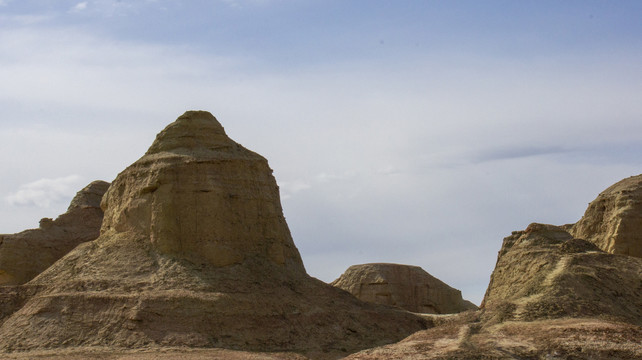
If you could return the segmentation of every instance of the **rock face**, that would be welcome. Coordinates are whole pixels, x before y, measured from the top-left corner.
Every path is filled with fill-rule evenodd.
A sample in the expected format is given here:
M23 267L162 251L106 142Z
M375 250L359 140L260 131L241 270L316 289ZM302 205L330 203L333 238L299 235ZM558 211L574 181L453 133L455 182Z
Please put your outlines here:
M570 317L605 317L627 322L637 325L642 325L642 259L605 253L592 243L585 240L573 238L564 228L551 225L531 224L526 230L514 232L511 236L505 238L482 305L485 324L493 324L511 320L529 321L543 319Z
M642 175L638 175L623 180L613 185L598 195L596 199L590 203L582 219L575 224L570 231L574 237L588 240L594 243L603 250L610 253L628 255L642 258Z
M165 346L213 347L258 351L293 351L319 358L335 358L357 350L396 341L429 325L427 321L410 313L360 301L346 293L307 275L282 214L278 188L265 159L229 139L216 119L208 112L190 111L180 117L159 134L147 153L118 176L103 198L102 205L105 215L100 238L79 246L28 284L37 291L19 309L4 319L0 326L0 351L70 347L151 348Z
M100 208L101 199L110 184L103 181L94 181L78 192L71 202L66 213L62 214L56 219L43 218L38 229L27 230L16 234L8 235L0 235L0 285L15 285L22 284L27 282L46 269L80 243L96 239L99 235L104 212Z
M359 299L364 301L398 307L412 312L438 314L445 314L478 309L475 305L463 299L460 291L451 287L429 274L420 267L396 264L375 263L350 266L337 280L330 284L349 292Z
M303 265L284 219L279 199L279 192L266 159L236 143L227 137L222 126L209 114L202 112L188 112L161 132L145 155L119 175L104 198L105 218L102 229L103 237L126 233L131 237L149 239L154 249L160 253L191 261L221 267L249 262L253 259L270 260L265 263L282 267L284 271L304 273Z

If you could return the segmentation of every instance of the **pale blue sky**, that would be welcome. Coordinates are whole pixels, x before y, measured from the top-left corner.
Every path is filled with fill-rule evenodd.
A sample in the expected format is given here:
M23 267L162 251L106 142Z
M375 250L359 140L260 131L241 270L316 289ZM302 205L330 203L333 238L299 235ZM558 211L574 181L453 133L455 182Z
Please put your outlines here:
M4 171L0 187L0 234L35 227L40 217L54 217L64 211L75 191L96 178L109 181L144 153L158 131L188 109L211 110L234 140L267 157L280 185L285 214L310 275L332 281L351 264L370 262L394 262L418 265L463 292L465 297L479 304L504 237L534 221L559 224L577 221L590 200L607 186L624 177L639 174L642 163L642 1L316 1L228 0L224 1L116 0L61 1L0 0L0 162Z

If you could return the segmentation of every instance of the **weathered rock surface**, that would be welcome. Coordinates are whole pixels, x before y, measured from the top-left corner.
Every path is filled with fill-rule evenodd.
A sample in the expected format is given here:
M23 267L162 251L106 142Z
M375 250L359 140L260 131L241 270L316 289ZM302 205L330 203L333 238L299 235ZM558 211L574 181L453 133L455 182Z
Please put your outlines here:
M594 201L590 203L584 215L570 230L573 236L591 241L604 251L614 254L628 255L642 258L642 175L637 175L620 181L600 193Z
M564 228L551 225L531 224L523 231L518 231L505 238L482 305L484 312L483 321L488 325L512 320L523 321L569 317L579 318L600 317L642 325L642 259L628 256L610 254L602 251L592 243L585 240L573 238Z
M80 243L96 239L99 235L103 217L103 212L100 207L101 200L110 183L102 181L94 181L78 192L71 202L66 212L54 220L47 218L41 219L39 229L33 229L10 235L0 235L0 285L14 285L26 283L74 248Z
M99 239L79 246L29 283L37 292L0 324L0 350L5 351L72 348L149 349L168 346L211 347L257 351L294 351L315 358L334 358L358 350L397 341L429 325L429 321L407 312L360 301L347 293L308 276L282 214L278 189L266 160L229 139L216 119L210 113L189 111L180 117L159 134L147 153L118 176L103 198L104 220Z
M428 273L420 267L407 265L380 263L352 265L336 280L330 284L349 292L360 300L369 302L398 307L409 311L421 313L443 314L456 313L468 310L476 310L477 306L470 302L463 299L460 291L451 287Z
M159 253L199 263L221 267L252 262L261 259L252 266L274 265L282 271L304 273L303 263L292 239L281 209L278 188L266 159L234 142L225 133L223 128L211 114L203 112L188 112L161 132L144 156L121 173L103 199L105 214L102 230L102 238L125 233L128 237L149 239L152 246Z

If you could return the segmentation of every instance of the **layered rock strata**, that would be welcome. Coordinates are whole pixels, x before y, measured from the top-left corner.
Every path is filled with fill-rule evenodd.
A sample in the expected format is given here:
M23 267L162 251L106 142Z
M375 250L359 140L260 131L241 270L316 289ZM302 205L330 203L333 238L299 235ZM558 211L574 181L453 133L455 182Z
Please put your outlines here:
M99 235L103 217L103 212L100 205L103 194L107 191L109 183L102 181L94 181L78 192L71 202L66 212L54 220L47 218L42 218L39 229L33 229L10 235L0 235L0 285L13 285L24 284L46 269L80 243L96 239Z
M636 175L622 180L603 191L595 200L590 203L584 215L570 230L574 237L589 240L605 251L614 254L628 255L642 258L642 175Z
M456 313L468 310L476 310L477 306L463 299L460 291L451 287L428 273L420 267L407 265L380 263L352 265L336 280L330 284L349 292L360 300L402 308L412 312L438 314Z
M100 237L94 241L82 244L28 284L39 289L21 308L6 318L0 327L0 349L7 351L69 347L152 348L164 346L215 347L258 351L295 351L316 358L335 358L357 350L396 341L429 325L427 321L410 313L360 301L347 293L308 276L293 241L282 213L276 182L265 159L229 139L216 119L208 112L190 111L180 117L159 134L147 153L118 176L103 198L104 220Z
M144 156L121 173L104 197L105 218L102 229L102 239L125 233L128 237L148 239L152 247L159 253L201 264L222 267L259 261L252 266L268 265L287 272L304 273L303 265L282 213L278 188L266 159L231 140L214 117L204 112L188 112L162 131Z

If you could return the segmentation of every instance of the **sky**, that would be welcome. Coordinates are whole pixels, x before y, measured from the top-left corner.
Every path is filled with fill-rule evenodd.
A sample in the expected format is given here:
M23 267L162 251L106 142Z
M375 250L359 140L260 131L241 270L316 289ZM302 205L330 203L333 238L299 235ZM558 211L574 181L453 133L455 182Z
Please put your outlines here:
M0 234L37 227L39 218L63 214L76 191L95 179L112 181L119 172L144 154L158 132L187 110L208 110L216 116L232 139L267 158L280 187L283 211L309 274L329 283L353 264L386 262L416 265L457 289L477 305L481 302L503 238L533 222L560 224L575 223L598 193L621 179L642 173L642 1L555 1L209 0L73 0L0 0Z

